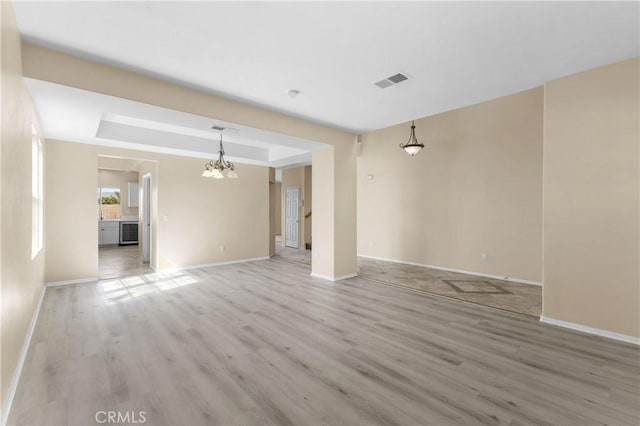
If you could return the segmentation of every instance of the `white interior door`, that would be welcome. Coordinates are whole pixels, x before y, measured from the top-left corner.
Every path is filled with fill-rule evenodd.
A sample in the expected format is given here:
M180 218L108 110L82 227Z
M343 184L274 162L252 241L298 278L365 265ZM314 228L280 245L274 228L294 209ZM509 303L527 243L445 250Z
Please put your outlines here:
M151 178L150 174L143 175L143 225L142 234L143 256L143 263L150 263L151 241Z
M290 187L286 189L286 200L285 204L286 210L285 215L285 245L288 247L299 248L299 187Z

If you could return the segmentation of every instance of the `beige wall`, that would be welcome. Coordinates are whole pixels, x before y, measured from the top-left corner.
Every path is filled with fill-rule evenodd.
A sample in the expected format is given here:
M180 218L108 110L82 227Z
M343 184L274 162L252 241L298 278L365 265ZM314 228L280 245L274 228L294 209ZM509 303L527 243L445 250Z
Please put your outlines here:
M31 255L31 147L32 123L37 124L37 118L29 95L23 82L20 45L20 39L11 2L2 1L1 6L1 94L0 200L0 296L1 301L0 360L1 377L0 396L3 420L6 415L7 392L15 372L20 352L22 348L43 287L44 249L32 260Z
M335 211L334 207L335 201L335 164L334 157L335 147L330 147L320 150L314 151L312 157L312 181L314 197L316 201L313 207L314 215L314 220L312 224L312 232L315 236L312 253L312 275L325 278L332 279L338 274L327 274L326 271L336 271L336 247L320 237L320 233L326 230L336 230ZM286 212L283 208L283 217Z
M356 157L357 151L356 136L349 143L341 144L325 149L313 152L312 163L313 218L312 225L313 241L312 260L312 275L336 280L357 275L357 257L350 255L357 250L356 227L356 213L357 209L356 186ZM337 244L331 244L322 235L329 230L339 237ZM326 271L332 271L330 275L326 275Z
M427 147L415 157L409 156L397 146L409 138L410 122L363 135L362 151L358 159L358 254L541 282L542 190L542 144L543 88L538 88L464 108L416 120L417 139ZM489 255L486 263L482 259L483 254Z
M140 176L152 171L152 192L157 203L152 224L152 266L162 269L269 256L269 209L268 168L241 164L236 165L240 179L217 180L201 178L203 159L133 151L60 141L47 140L47 177L50 181L46 189L47 203L47 247L52 256L47 258L46 281L56 281L78 279L97 276L97 238L95 214L95 187L97 180L97 155L111 155L156 161L157 173L154 169L154 162L140 168Z
M46 282L52 282L96 278L98 274L98 240L96 212L97 159L96 147L88 145L67 143L47 140L45 144L46 148L45 166L46 170L45 203L45 215L46 227L45 242L47 250L45 277Z
M543 307L545 316L636 337L640 336L639 215L639 144L640 138L639 59L635 58L549 82L545 86L544 189L544 272Z
M159 264L160 268L168 268L269 256L269 207L268 168L236 163L239 179L209 179L201 177L203 166L202 159L183 157L159 156L158 163ZM224 252L219 249L221 245L225 246Z
M32 45L23 44L23 60L26 76L33 78L186 112L320 142L333 146L337 155L326 156L320 153L323 162L313 161L336 174L330 178L333 186L329 191L321 191L322 195L331 199L319 198L314 178L314 203L321 207L314 209L314 251L312 270L317 274L328 278L357 272L356 251L356 226L355 135L275 112L262 109L133 73ZM317 227L315 223L319 216L326 216L319 222L323 226Z
M273 184L274 190L274 205L275 203L274 209L275 231L275 235L281 235L283 231L282 230L282 186L281 182L276 182Z
M98 169L98 179L97 186L104 187L113 187L120 188L121 200L121 216L138 216L139 212L138 207L128 207L128 200L129 195L128 182L139 183L139 173L134 171Z
M304 221L303 223L304 229L304 240L305 244L311 244L312 240L312 206L313 202L312 191L312 166L304 166L304 183L303 188L304 198L305 202L303 208L303 215L302 217Z
M357 275L357 256L351 256L351 253L357 253L357 236L356 232L357 226L356 165L357 150L356 137L354 136L348 144L335 145L333 150L334 156L333 170L334 174L333 185L333 203L331 212L334 217L334 232L340 236L339 243L334 245L335 271L335 277L343 277ZM322 198L316 199L316 188L325 184L323 180L316 181L314 173L312 182L315 204L318 208L313 209L314 221L321 215L327 214L327 209ZM327 167L319 161L314 161L312 166ZM322 237L321 230L315 231L315 224L313 234L318 237ZM317 245L318 239L314 238L314 246Z
M98 156L98 168L101 169L113 170L128 171L139 171L142 164L144 160L128 158L117 157L109 156Z

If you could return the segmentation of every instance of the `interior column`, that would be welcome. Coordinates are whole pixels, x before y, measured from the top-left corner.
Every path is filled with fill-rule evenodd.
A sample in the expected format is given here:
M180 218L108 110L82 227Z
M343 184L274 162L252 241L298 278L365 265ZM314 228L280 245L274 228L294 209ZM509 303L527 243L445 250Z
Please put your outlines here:
M312 224L313 245L312 258L312 276L329 280L336 281L357 275L356 200L356 144L355 139L352 143L340 144L314 152L312 160L312 172L313 214L314 218Z

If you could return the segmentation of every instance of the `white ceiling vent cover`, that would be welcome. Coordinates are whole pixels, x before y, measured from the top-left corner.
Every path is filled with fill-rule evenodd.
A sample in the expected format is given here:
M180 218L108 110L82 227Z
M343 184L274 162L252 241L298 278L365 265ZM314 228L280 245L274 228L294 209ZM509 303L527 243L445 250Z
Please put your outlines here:
M381 88L385 88L402 82L408 80L409 77L407 75L400 73L396 74L379 81L373 84Z

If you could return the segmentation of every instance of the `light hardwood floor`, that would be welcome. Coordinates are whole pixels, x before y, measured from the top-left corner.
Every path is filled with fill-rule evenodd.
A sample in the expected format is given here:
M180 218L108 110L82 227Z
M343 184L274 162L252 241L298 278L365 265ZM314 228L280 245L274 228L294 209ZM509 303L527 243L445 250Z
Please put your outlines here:
M99 247L99 257L98 261L99 267L99 278L103 279L148 273L152 271L148 263L143 263L142 247L138 245L127 245L123 246Z
M94 424L96 410L145 411L146 424L303 425L365 425L388 424L427 425L479 424L637 425L639 421L640 376L638 347L543 324L529 317L355 278L335 283L309 277L309 266L276 259L165 274L157 274L47 289L8 423L26 425Z

